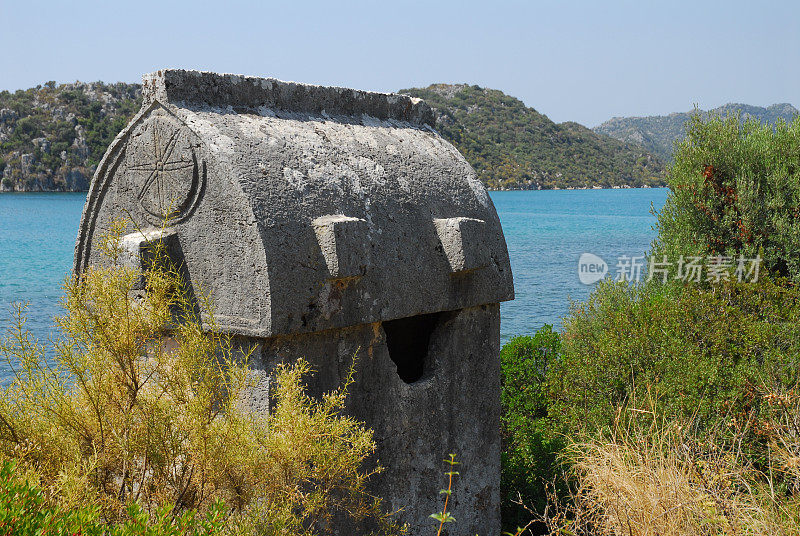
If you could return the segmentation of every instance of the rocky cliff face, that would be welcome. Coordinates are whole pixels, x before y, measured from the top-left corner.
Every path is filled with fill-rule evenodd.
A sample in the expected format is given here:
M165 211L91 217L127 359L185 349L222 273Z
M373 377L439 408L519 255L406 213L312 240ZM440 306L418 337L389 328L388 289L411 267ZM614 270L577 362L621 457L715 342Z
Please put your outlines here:
M141 87L136 84L77 83L60 85L50 82L44 86L13 92L0 92L0 191L83 191L88 189L90 179L107 146L139 107L141 100Z

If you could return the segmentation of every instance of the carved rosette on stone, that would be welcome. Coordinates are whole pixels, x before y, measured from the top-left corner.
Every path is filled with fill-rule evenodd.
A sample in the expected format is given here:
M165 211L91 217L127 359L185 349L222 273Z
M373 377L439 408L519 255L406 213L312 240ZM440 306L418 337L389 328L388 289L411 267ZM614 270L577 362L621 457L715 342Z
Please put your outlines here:
M150 229L179 224L191 216L200 202L206 187L206 168L200 137L167 107L158 102L153 102L143 108L113 142L100 163L91 184L79 231L76 249L76 271L81 272L91 261L93 253L92 243L97 239L97 229L107 229L111 220L121 218L130 220L129 230L138 230L125 238L126 242L137 241L148 242L145 238ZM117 212L113 215L99 208L105 204L113 204ZM137 267L142 260L130 260Z
M139 124L130 136L146 141L133 144L127 148L124 165L128 172L126 176L147 221L154 225L161 225L166 221L177 223L190 215L198 200L204 178L203 167L199 163L193 146L197 145L196 136L184 125L157 106L152 112L150 116Z

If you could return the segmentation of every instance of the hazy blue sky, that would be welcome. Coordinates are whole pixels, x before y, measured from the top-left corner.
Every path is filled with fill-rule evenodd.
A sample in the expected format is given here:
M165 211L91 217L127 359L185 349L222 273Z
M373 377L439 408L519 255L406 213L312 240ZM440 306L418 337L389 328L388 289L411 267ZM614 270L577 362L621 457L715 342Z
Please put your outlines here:
M456 2L351 2L331 0L325 2L167 1L119 2L0 0L0 90L25 88L49 81L139 81L141 74L168 66L277 77L281 79L385 91L440 82L463 82L501 89L557 121L575 120L591 127L612 116L661 114L690 109L695 102L704 108L734 102L764 105L785 101L800 107L800 2L680 1L661 2Z

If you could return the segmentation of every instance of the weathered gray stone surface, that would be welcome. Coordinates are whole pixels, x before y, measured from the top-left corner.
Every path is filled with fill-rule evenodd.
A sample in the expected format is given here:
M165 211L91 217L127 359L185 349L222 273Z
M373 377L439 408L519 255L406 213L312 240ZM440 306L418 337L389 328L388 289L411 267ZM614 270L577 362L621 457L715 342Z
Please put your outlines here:
M299 356L307 359L317 373L311 380L310 391L318 395L336 388L345 378L354 355L357 359L356 377L348 403L350 414L364 422L373 429L378 447L376 458L387 470L373 479L371 492L384 497L391 510L405 509L400 518L411 524L411 535L429 535L434 523L429 514L440 511L443 499L439 492L447 483L443 472L449 469L443 461L450 452L458 454L460 478L456 479L451 503L453 515L459 522L447 527L451 535L499 535L500 469L499 419L500 415L499 319L499 305L488 305L441 313L430 336L421 378L413 383L405 383L397 373L397 367L389 353L386 334L381 323L366 324L337 331L274 337L259 344L253 359L253 367L267 377L277 364ZM254 408L263 408L263 401L255 393Z
M357 348L361 348L357 380L348 410L375 429L380 461L389 469L373 485L418 533L427 533L431 521L427 516L438 509L444 457L453 451L464 461L455 493L456 534L499 533L499 302L513 298L512 277L502 230L490 198L463 157L431 128L432 114L425 103L408 97L281 82L277 80L172 70L144 76L144 107L110 146L92 182L76 246L75 271L102 262L94 243L115 217L128 216L146 233L152 233L169 216L169 228L163 231L171 256L182 261L194 294L208 293L214 302L216 326L260 347L253 369L265 379L252 394L252 406L259 411L269 410L268 375L277 362L305 357L317 368L315 392L336 387ZM133 265L141 248L141 234L132 224L125 240Z

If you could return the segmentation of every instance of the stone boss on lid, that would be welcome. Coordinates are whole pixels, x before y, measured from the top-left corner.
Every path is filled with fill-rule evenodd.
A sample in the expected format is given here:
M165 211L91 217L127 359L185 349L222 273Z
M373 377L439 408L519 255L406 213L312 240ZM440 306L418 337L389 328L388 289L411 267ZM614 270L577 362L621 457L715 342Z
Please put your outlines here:
M249 400L255 411L269 411L269 374L278 362L305 357L317 371L310 389L317 394L338 386L356 351L359 355L356 380L348 402L348 412L375 430L378 459L387 470L373 480L373 490L419 534L430 530L428 515L440 509L442 458L454 451L462 462L453 505L457 533L499 534L500 414L499 343L499 302L513 299L512 275L501 226L489 196L462 155L432 129L433 114L425 102L405 96L284 82L272 79L166 69L144 76L143 107L109 147L94 176L81 222L75 257L76 272L103 261L94 243L116 218L127 214L137 225L124 239L134 265L143 262L149 239L165 239L171 257L181 263L191 289L211 295L218 328L257 348L250 365L261 380ZM167 217L171 227L159 230Z

